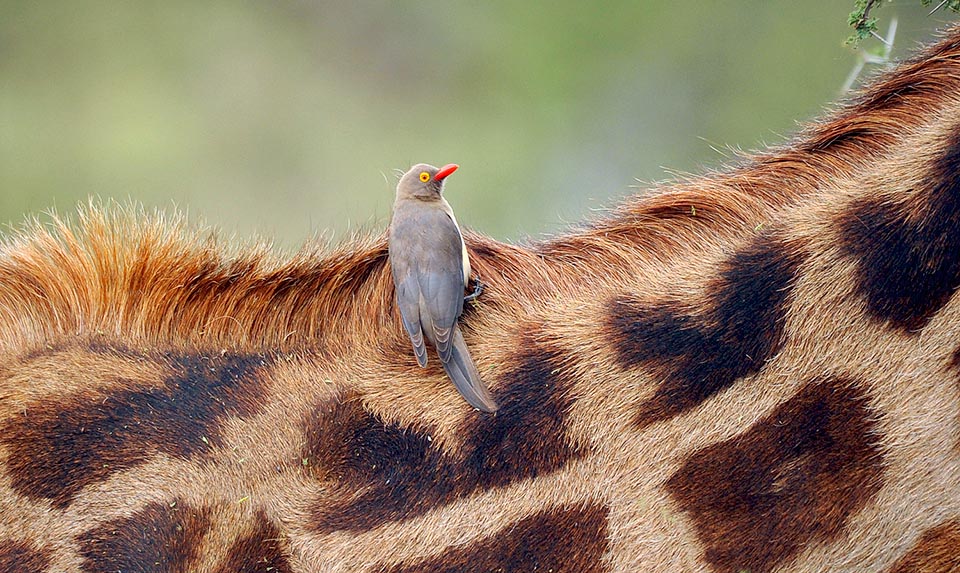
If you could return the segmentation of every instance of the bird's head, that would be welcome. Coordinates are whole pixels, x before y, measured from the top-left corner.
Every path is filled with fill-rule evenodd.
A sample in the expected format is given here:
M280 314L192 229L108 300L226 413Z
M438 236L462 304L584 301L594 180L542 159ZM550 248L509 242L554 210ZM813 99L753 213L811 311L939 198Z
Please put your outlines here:
M455 171L459 166L455 164L449 164L439 168L426 164L417 164L408 170L401 178L397 187L397 198L415 198L423 200L440 199L445 178Z

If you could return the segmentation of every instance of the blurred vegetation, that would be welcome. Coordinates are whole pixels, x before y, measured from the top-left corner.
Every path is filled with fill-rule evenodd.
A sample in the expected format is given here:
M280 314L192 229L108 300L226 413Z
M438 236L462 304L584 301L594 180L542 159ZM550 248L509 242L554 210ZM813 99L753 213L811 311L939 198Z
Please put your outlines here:
M20 223L26 214L53 208L66 213L89 196L136 200L150 207L178 207L237 236L264 235L292 247L325 230L381 229L389 218L396 170L417 162L462 164L446 187L461 223L504 240L556 232L652 181L667 178L672 171L695 172L730 161L727 146L749 149L779 142L835 99L858 54L845 45L849 4L825 0L708 2L642 1L519 3L513 1L404 3L370 0L347 3L295 1L0 1L0 222ZM899 0L883 7L883 19L898 15L900 25L892 58L901 57L953 17L944 10L929 17L915 0Z

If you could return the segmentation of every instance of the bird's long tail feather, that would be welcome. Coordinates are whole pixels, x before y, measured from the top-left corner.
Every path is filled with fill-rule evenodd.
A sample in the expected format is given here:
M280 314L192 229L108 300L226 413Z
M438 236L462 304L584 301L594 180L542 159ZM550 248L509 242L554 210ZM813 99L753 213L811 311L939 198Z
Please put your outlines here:
M482 411L490 413L497 411L498 406L487 388L482 381L478 371L471 357L459 328L455 324L453 336L452 351L449 361L442 363L446 372L460 393L469 404Z

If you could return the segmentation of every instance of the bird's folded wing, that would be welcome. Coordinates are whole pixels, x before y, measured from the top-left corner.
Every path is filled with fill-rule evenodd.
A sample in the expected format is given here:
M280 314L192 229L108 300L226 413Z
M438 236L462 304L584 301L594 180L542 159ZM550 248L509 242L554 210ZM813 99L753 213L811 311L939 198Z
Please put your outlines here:
M421 259L416 272L425 307L422 311L428 313L430 320L423 320L424 324L432 326L431 338L443 363L449 362L451 354L451 338L453 329L462 311L463 305L463 273L461 237L455 222L445 213L438 211L431 222L431 231L433 235L432 248L422 250Z
M409 336L419 364L423 368L427 363L427 354L420 319L420 301L421 293L417 278L411 275L401 277L397 285L397 301L403 325Z
M421 274L420 282L427 311L430 316L430 323L432 327L432 338L442 362L449 362L451 350L451 336L455 325L462 309L462 288L458 274L430 272Z

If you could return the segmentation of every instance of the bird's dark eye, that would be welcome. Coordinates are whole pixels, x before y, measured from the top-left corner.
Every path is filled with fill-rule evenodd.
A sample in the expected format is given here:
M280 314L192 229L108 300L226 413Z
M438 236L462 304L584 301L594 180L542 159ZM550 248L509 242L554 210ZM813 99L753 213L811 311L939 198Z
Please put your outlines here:
M430 177L429 173L424 171L420 173L419 177L420 181L425 182L429 181Z

